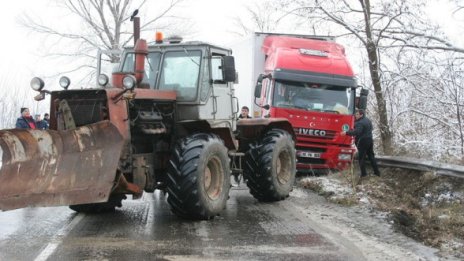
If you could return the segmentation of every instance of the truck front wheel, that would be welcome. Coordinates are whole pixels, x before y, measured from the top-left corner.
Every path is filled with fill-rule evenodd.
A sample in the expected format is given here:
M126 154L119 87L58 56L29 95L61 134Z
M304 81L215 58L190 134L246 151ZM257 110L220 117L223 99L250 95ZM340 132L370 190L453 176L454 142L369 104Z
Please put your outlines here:
M296 172L296 162L295 149L292 137L288 132L278 129L273 129L265 134L261 139L250 144L250 149L246 152L245 157L244 175L251 193L257 200L270 202L282 200L289 196L290 192L293 188Z
M210 219L219 214L225 207L229 195L230 183L230 170L227 149L220 138L213 134L198 133L200 134L194 134L181 140L175 147L168 171L168 180L167 184L168 200L172 210L175 214L183 218L196 219Z

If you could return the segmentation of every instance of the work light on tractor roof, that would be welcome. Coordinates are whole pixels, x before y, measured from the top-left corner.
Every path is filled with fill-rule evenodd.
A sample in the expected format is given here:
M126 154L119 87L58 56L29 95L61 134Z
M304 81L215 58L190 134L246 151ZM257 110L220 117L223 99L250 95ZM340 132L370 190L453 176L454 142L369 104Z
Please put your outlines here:
M41 91L43 89L44 85L44 81L42 79L38 77L34 77L34 79L33 77L30 83L31 88L35 91Z
M59 85L65 90L67 90L71 82L69 78L66 76L62 76L59 80Z

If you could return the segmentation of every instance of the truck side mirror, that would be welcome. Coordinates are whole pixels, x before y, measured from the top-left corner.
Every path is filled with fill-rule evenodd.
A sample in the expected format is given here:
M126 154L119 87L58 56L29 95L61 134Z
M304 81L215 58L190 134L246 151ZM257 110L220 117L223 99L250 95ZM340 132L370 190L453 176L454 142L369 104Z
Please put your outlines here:
M367 99L369 92L369 90L363 88L362 90L361 88L360 95L358 104L358 108L364 110L367 108Z
M224 56L222 60L223 64L222 65L223 74L225 83L226 82L234 82L236 78L236 74L234 57L232 56Z
M261 74L258 77L257 82L255 88L255 93L254 91L255 98L259 98L261 96L262 84L263 79L267 78L271 78L271 75L267 75Z

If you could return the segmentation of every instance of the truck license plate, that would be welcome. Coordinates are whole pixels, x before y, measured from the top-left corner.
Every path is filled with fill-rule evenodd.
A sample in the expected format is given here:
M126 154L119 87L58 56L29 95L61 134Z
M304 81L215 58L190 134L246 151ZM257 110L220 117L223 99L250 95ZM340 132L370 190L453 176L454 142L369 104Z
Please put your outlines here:
M299 151L297 154L297 156L301 157L310 158L320 158L321 156L321 154L320 153L308 152L303 151Z

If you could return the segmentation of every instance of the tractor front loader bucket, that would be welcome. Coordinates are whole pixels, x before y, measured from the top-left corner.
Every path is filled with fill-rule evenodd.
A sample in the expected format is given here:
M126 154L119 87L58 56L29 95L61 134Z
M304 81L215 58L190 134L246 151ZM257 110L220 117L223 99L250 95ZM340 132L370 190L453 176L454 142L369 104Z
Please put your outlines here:
M31 206L46 206L69 205L103 202L107 201L114 184L123 143L123 138L113 124L107 121L97 123L80 127L76 129L63 131L46 130L28 130L18 129L0 130L0 192L0 210L8 210Z

